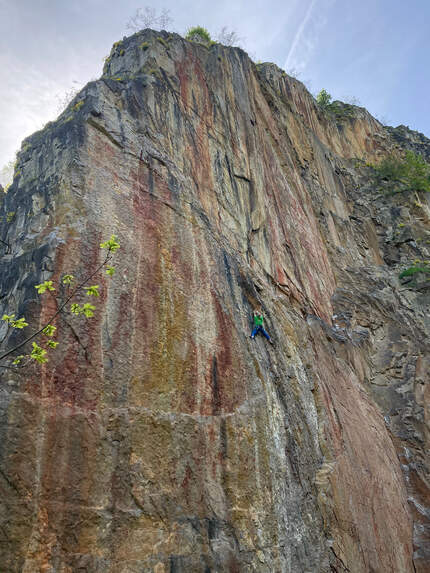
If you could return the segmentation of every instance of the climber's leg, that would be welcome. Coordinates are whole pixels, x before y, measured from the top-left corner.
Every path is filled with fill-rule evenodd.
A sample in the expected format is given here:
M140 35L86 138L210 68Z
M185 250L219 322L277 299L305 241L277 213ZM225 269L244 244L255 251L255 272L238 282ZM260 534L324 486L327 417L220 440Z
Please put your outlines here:
M260 327L260 329L262 333L266 338L267 340L271 341L271 339L269 335L263 327Z
M254 327L253 331L252 332L250 337L253 339L255 338L255 336L257 333L259 329L259 327Z

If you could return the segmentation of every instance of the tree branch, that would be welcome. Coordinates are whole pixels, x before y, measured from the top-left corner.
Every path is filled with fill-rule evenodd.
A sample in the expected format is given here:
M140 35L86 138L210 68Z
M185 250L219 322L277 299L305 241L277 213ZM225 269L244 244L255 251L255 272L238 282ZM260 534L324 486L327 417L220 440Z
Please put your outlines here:
M92 278L107 264L110 259L111 252L109 250L105 259L102 264L98 266L94 272L90 274L87 278L76 287L69 296L57 309L57 310L43 326L34 333L19 344L7 352L0 356L0 361L4 359L12 354L17 350L21 348L36 337L41 334L44 329L47 325L51 324L54 320L62 311L65 307L76 294L76 293L80 291L85 284Z
M4 244L7 248L7 253L6 253L7 255L10 249L10 244L7 242L1 239L0 238L0 243Z

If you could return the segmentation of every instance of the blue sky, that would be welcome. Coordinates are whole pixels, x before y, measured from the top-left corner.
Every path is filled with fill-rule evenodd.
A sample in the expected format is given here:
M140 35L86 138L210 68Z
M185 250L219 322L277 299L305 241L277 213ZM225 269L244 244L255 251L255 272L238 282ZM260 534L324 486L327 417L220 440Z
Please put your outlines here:
M2 73L0 89L0 167L12 158L22 139L56 117L59 101L65 92L101 75L103 57L108 54L113 43L127 34L126 24L137 8L145 6L170 9L173 22L171 29L180 33L194 25L204 25L214 35L224 26L234 29L243 39L242 45L254 59L274 62L288 71L293 69L314 94L324 87L337 99L354 97L373 114L391 125L405 124L430 136L430 116L428 108L430 85L429 63L430 49L430 0L292 0L210 1L168 0L158 3L126 0L0 0L0 69Z

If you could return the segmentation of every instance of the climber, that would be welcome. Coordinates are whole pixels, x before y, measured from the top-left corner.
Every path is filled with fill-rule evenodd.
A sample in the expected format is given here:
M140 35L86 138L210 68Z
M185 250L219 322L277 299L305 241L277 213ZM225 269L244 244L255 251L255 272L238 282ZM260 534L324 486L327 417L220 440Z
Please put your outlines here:
M261 332L272 345L274 343L273 342L263 326L263 316L261 312L262 311L254 311L254 327L251 334L250 338L254 339L256 334L258 334L258 332Z

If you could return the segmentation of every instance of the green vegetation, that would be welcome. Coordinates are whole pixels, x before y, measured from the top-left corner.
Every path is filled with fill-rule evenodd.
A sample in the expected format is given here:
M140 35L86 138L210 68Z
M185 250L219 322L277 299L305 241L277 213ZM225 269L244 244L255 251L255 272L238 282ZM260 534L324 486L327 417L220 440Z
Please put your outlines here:
M324 89L322 89L317 95L316 100L319 106L325 109L329 106L332 99L332 96Z
M139 47L141 49L144 51L148 49L149 47L149 43L147 42L142 42Z
M340 121L344 119L354 117L354 107L353 105L338 101L334 101L329 104L327 108L328 112L333 115L336 121Z
M107 249L109 253L115 253L120 247L120 245L115 235L111 235L110 239L104 242L100 243L100 248L105 249Z
M46 336L51 337L53 336L56 330L56 327L50 324L48 324L42 331Z
M15 314L11 314L11 315L4 314L2 318L3 322L4 321L13 328L22 329L27 326L28 326L28 323L26 322L24 317L23 317L19 319L15 319Z
M415 260L412 265L407 268L399 274L399 280L406 279L402 284L407 284L409 288L428 288L428 283L430 280L430 261L424 260Z
M39 363L43 364L44 363L48 361L48 358L46 357L47 351L41 347L35 342L32 342L32 346L33 348L31 352L30 357Z
M206 29L200 26L196 26L189 29L185 37L188 40L193 42L202 44L208 46L212 45L215 42L213 42L209 33Z
M161 43L164 47L168 48L169 47L167 42L160 36L158 36L157 39L157 41Z
M119 55L122 56L124 55L125 51L124 49L121 49Z
M7 223L12 223L15 218L16 213L11 211L6 214L6 219ZM7 190L10 185L10 183L5 189L6 192Z
M316 101L320 108L326 111L337 121L341 121L354 116L354 105L352 104L339 101L332 101L332 97L324 88L316 95Z
M396 193L412 191L419 192L430 192L430 164L426 162L422 156L409 150L405 154L403 158L391 155L382 160L378 165L370 165L373 171L374 180L378 187L391 193ZM417 197L416 206L422 206Z
M399 278L402 279L408 277L414 276L420 273L426 274L430 274L430 270L428 267L422 266L411 266L399 274Z
M55 302L56 310L46 323L13 348L0 354L0 366L8 369L21 368L33 360L41 364L48 362L48 350L55 349L60 342L52 339L58 328L53 324L61 313L66 325L73 329L67 320L67 314L81 317L90 318L94 316L96 309L95 305L87 302L82 303L76 300L81 295L100 297L99 285L86 286L92 278L104 268L109 277L113 276L115 268L109 264L114 254L121 246L114 234L108 240L100 244L100 248L106 251L103 262L82 281L75 286L75 277L71 274L64 274L57 287L51 279L34 286L39 295L49 295ZM2 319L7 325L6 333L0 343L6 340L10 329L22 330L29 326L25 317L16 318L15 314L4 314ZM17 355L17 351L27 346L31 341L32 349L26 354ZM45 341L37 343L35 339Z
M89 296L94 296L98 297L100 296L99 291L99 285L91 285L93 286L85 287L86 294Z
M76 315L83 315L88 318L93 317L94 315L95 306L89 303L86 303L81 306L77 303L73 303L71 306L71 312Z
M78 102L73 106L73 111L79 111L79 110L84 104L84 100L82 100Z
M55 289L53 285L53 281L43 281L45 282L38 285L35 285L35 289L36 289L38 294L42 294L48 291L52 292L56 290Z

